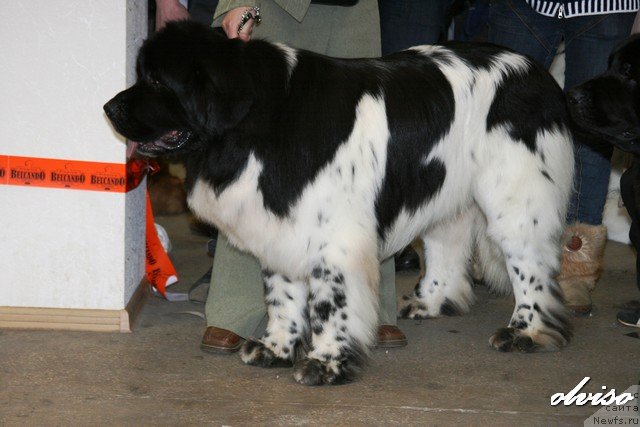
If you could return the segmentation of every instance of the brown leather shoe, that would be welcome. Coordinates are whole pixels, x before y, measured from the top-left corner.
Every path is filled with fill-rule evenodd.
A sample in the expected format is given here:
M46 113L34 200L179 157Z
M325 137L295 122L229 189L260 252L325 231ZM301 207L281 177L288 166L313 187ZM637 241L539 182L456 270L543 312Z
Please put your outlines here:
M377 343L376 347L381 348L394 348L406 346L408 342L406 336L397 326L393 325L380 325L378 328L378 336Z
M200 348L205 352L216 353L234 353L239 350L244 340L238 335L231 331L225 329L209 326L205 331Z

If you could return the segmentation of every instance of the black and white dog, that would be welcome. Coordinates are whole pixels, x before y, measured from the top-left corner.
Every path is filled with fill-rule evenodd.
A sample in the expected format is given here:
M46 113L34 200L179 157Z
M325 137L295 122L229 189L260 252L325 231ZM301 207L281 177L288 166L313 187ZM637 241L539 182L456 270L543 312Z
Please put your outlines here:
M424 241L427 272L400 310L408 318L425 318L467 311L473 298L468 271L472 255L481 264L485 281L495 287L513 289L516 302L510 324L492 336L489 344L500 351L554 349L566 344L570 336L560 292L554 276L559 266L559 245L573 173L573 157L563 93L546 71L525 57L492 45L421 46L379 59L340 60L264 41L226 40L208 28L189 22L172 24L146 41L138 56L138 82L109 101L104 107L117 132L138 143L138 153L151 156L181 154L188 165L188 204L197 215L218 227L236 246L256 256L264 268L269 324L264 338L244 345L241 359L252 365L294 364L294 379L303 384L332 384L351 379L373 342L377 316L378 264L420 236Z

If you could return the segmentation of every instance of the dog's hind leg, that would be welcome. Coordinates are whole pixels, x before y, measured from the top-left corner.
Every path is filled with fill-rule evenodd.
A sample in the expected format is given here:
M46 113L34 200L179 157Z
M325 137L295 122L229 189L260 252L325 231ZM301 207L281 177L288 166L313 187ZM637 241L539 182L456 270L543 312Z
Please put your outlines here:
M297 362L294 367L294 377L297 382L308 385L337 384L351 381L366 360L368 349L373 343L377 317L377 289L379 281L379 264L376 254L376 247L372 239L370 251L359 251L351 245L346 245L323 250L317 263L313 264L309 282L310 290L308 303L312 336L312 347L306 358Z
M480 212L478 212L479 218L476 224L476 230L474 258L474 279L479 281L485 285L493 292L500 295L511 293L512 289L511 282L509 277L501 248L487 235L487 226L485 216Z
M404 297L399 309L399 317L419 319L435 317L443 315L458 315L468 311L473 298L469 268L473 239L474 224L479 214L477 209L474 205L451 220L436 225L423 235L426 271L424 276L415 287L412 294Z
M476 189L476 199L487 219L487 234L502 250L515 298L515 308L507 328L499 329L490 339L490 345L501 351L517 351L554 350L566 344L571 334L560 287L554 278L559 268L560 237L562 232L571 180L572 164L570 157L569 140L561 134L550 132L537 141L554 152L544 154L540 150L533 152L517 141L511 141L506 138L491 143L502 144L501 154L493 156L492 162L478 179Z
M293 281L282 275L263 270L263 278L265 301L269 320L264 335L258 340L247 340L241 349L241 358L246 364L264 367L292 366L293 362L303 357L308 347L308 314L307 309L308 287L306 283L298 281Z

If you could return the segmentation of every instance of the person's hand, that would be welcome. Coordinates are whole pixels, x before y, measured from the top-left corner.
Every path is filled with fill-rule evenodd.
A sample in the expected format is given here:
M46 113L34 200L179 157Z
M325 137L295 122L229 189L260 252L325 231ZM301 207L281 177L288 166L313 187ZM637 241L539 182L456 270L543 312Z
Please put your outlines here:
M245 6L232 9L227 12L221 23L223 29L228 38L232 39L235 38L239 38L244 41L250 41L255 21L255 19L249 19L245 24L239 34L238 29L242 21L242 17L245 12L252 7L249 6Z
M159 30L165 26L168 21L173 21L189 19L190 17L186 8L177 0L156 0L156 15L155 20L156 26L156 30Z

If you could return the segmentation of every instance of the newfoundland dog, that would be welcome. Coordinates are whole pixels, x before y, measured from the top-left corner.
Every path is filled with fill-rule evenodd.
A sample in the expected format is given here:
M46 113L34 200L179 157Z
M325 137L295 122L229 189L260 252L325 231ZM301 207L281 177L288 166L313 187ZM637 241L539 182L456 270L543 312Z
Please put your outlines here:
M469 270L472 258L480 266L486 282L495 288L514 290L516 305L507 328L499 329L489 340L491 346L501 351L528 351L559 348L567 343L570 334L559 288L554 278L559 266L559 245L573 173L572 145L563 93L546 71L525 57L492 45L458 44L416 47L378 59L337 59L266 41L227 40L211 29L192 22L178 22L150 37L140 50L137 67L138 82L116 96L103 107L118 133L137 143L137 152L149 156L179 155L186 161L188 202L195 214L219 228L235 246L256 256L264 268L265 299L270 317L266 333L259 341L246 342L241 354L245 363L262 366L293 364L295 381L305 384L334 384L350 380L366 358L376 328L379 261L391 256L418 236L424 241L427 271L399 311L403 317L421 319L466 312L473 299Z

